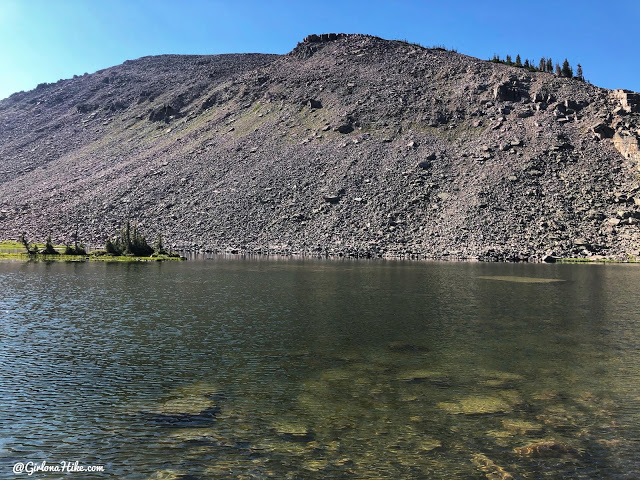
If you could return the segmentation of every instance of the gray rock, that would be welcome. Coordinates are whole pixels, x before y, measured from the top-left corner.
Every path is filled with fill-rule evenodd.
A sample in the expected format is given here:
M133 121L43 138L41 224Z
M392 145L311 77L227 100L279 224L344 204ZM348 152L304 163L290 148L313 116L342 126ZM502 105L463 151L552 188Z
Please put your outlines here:
M308 106L312 109L320 109L322 108L322 104L321 101L314 99L309 99L302 103L307 106Z
M349 123L344 123L346 124L339 125L336 129L336 131L342 134L348 134L354 131L354 129L353 125Z
M528 99L528 94L525 88L518 83L515 79L507 82L502 83L495 86L493 91L494 99L500 101L509 101L516 102L524 99Z
M325 194L324 193L323 198L327 203L336 204L340 201L342 195L338 194Z
M612 138L615 132L615 130L606 124L601 122L591 127L592 132L596 134L600 139L608 138Z

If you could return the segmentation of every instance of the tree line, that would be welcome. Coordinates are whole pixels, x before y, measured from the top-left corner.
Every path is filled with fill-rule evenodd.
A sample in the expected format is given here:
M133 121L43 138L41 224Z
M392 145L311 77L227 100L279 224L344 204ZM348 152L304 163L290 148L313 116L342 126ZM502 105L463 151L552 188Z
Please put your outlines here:
M151 256L152 254L163 255L167 254L163 244L162 236L159 234L153 247L149 245L144 235L139 232L136 225L131 226L130 220L127 220L125 227L121 230L120 235L113 239L106 239L105 248L106 253L114 255Z
M523 68L531 72L541 72L552 73L560 77L570 78L574 78L581 81L585 81L581 64L577 63L575 75L573 69L566 57L562 65L553 62L552 58L548 58L542 57L537 64L533 60L525 59L524 63L518 53L514 61L510 55L506 55L506 59L501 59L496 53L493 57L490 61L494 63L500 63L516 67Z
M165 248L161 234L158 234L157 238L153 246L149 245L145 237L138 229L136 225L131 225L131 221L127 220L125 225L117 236L106 239L104 251L94 251L92 254L104 253L115 256L133 256L146 257L154 255L166 255L173 256ZM44 247L41 249L35 244L30 243L26 238L23 232L18 241L25 247L27 254L32 255L42 254L47 255L60 255L52 243L51 235L47 236ZM74 236L74 245L66 245L64 251L64 255L88 255L85 246L79 242L77 227Z

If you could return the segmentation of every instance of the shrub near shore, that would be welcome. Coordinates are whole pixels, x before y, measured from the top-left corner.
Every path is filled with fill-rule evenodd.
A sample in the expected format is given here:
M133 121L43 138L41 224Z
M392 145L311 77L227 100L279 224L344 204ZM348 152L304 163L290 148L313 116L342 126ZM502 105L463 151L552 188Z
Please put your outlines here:
M116 239L106 239L104 251L100 249L87 252L84 244L78 243L77 234L73 246L69 245L55 247L52 242L51 235L47 236L44 244L30 243L23 232L17 242L8 241L0 242L0 258L75 261L95 260L108 261L140 261L176 259L184 259L180 255L172 253L166 251L160 233L153 247L148 244L144 235L139 232L137 226L132 226L129 220ZM23 247L26 251L22 253L13 251ZM64 247L64 254L58 251Z

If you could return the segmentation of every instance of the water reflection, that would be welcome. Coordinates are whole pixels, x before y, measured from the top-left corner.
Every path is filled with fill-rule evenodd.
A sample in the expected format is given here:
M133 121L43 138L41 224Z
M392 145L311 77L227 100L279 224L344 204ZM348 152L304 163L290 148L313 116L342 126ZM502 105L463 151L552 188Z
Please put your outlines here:
M220 258L176 264L0 264L1 311L0 338L0 439L0 478L14 478L10 468L15 461L72 459L106 466L107 472L94 478L226 478L523 478L626 478L640 474L636 457L640 406L639 302L633 288L640 279L640 269L621 266L469 264L290 260L278 262ZM564 280L540 283L486 280L490 276Z

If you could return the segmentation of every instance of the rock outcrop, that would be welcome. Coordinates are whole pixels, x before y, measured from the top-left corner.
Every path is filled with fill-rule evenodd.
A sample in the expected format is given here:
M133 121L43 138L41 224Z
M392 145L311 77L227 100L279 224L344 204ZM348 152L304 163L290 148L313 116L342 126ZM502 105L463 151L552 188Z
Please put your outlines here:
M620 103L623 110L628 113L640 113L640 93L635 93L629 90L619 89L613 90L613 95Z
M640 167L640 151L639 147L640 143L640 138L638 133L624 130L614 132L613 141L614 145L616 148L624 157L633 161Z

